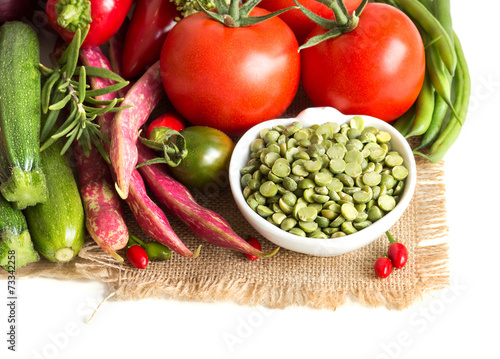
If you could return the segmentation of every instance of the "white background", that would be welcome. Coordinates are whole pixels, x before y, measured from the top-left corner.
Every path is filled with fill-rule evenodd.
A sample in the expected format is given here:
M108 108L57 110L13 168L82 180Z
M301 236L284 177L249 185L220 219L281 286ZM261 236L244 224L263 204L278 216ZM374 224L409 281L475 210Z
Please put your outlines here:
M367 307L351 301L334 311L299 308L273 310L222 303L181 302L173 300L159 299L125 302L107 301L100 307L92 321L86 321L107 293L107 287L99 282L40 279L22 279L17 282L18 304L17 353L7 351L7 335L6 304L7 290L5 281L0 282L0 358L81 358L113 356L127 358L152 357L191 358L209 355L244 358L268 357L297 358L303 357L373 359L401 358L410 359L431 358L498 357L499 320L498 287L500 240L498 232L500 193L498 182L500 145L500 122L498 111L500 100L500 55L498 17L500 6L496 1L477 1L453 0L452 7L454 26L464 46L473 82L470 112L459 140L446 157L447 206L449 227L451 286L447 289L433 293L409 308L401 311Z

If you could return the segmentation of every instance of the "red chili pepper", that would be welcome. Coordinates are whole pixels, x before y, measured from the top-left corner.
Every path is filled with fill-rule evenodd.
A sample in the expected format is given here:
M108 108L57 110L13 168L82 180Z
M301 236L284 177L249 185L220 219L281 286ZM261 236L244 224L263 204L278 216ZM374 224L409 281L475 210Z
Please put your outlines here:
M248 237L246 241L253 247L259 250L260 252L261 248L261 245L258 239L254 237ZM249 254L245 254L245 255L248 259L253 261L259 258L258 256L253 255Z
M381 278L385 278L389 276L391 274L393 267L391 260L387 257L380 257L382 258L378 258L374 265L375 274L379 277Z
M125 78L132 78L137 77L146 71L149 66L159 60L162 46L165 39L168 33L173 27L177 23L176 18L180 17L175 2L166 0L138 0L135 6L127 32L125 39L123 50L122 67L123 74Z
M391 244L388 249L388 257L391 261L394 267L399 269L404 267L407 261L408 257L408 251L404 244L397 242L388 231L386 234Z
M140 246L135 244L131 246L127 250L126 254L128 261L135 267L139 269L143 269L147 267L149 260L146 251Z
M408 257L408 253L407 249L403 244L396 241L388 231L386 233L390 243L387 255L378 259L375 263L374 267L376 275L381 278L385 278L391 273L393 268L397 268L399 269L404 267L407 261Z

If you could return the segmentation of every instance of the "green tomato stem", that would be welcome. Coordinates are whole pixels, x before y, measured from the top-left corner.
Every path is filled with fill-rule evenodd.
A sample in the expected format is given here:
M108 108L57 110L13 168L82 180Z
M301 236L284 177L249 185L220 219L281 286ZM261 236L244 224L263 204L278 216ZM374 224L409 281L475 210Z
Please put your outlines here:
M239 0L231 0L229 7L229 16L235 21L236 21L240 18L239 5Z
M337 24L341 26L346 26L350 20L347 11L343 2L343 0L336 0L334 1L328 1L331 9L333 10Z

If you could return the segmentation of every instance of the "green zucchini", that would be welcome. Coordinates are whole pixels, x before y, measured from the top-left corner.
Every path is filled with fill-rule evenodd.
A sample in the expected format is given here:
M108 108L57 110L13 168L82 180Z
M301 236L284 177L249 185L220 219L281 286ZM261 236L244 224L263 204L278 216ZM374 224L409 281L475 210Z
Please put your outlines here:
M12 272L29 263L39 261L39 256L33 246L28 229L26 220L21 210L14 208L13 204L9 202L0 194L0 266L9 272Z
M30 26L19 21L5 22L0 28L0 191L7 201L13 202L19 210L47 200L47 192L44 174L40 167L39 137L41 116L40 98L41 94L41 77L39 69L39 43L37 35Z
M47 259L54 262L66 262L72 260L78 253L83 245L85 233L84 214L84 209L75 177L66 156L60 154L63 144L61 140L56 142L41 152L41 167L45 174L48 191L48 197L47 202L28 207L24 211L33 242L39 253Z

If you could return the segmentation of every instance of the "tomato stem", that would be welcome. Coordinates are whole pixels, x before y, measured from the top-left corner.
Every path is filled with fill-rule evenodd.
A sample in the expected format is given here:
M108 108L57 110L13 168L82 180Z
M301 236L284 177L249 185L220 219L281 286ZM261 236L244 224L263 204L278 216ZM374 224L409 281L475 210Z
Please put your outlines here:
M157 151L163 152L163 157L156 158L152 160L139 164L136 168L146 165L157 163L165 163L172 167L178 166L183 159L187 156L188 152L186 141L183 135L177 131L167 127L160 127L162 126L153 128L148 138L139 137L139 140L147 146Z
M334 12L335 20L332 20L321 17L307 9L296 0L294 0L295 3L304 14L311 20L317 24L329 30L329 31L323 34L312 37L304 44L300 46L299 50L310 47L329 39L336 37L354 30L357 26L359 22L359 17L369 0L363 0L356 10L350 15L343 1L344 0L319 0L317 1L327 6Z
M238 20L240 16L239 7L239 0L231 0L229 7L229 17L230 15L232 19L236 21Z
M335 19L337 24L341 26L346 26L350 20L349 15L345 6L345 5L342 0L331 0L327 1L319 1L324 3L328 3L327 5L332 9L335 15Z
M248 0L239 7L239 0L231 0L229 7L225 1L215 1L215 5L217 12L210 11L203 6L198 0L196 0L202 12L203 12L211 18L229 27L243 27L255 25L292 9L298 9L298 7L290 7L261 16L249 16L249 14L260 1L261 0Z

